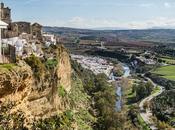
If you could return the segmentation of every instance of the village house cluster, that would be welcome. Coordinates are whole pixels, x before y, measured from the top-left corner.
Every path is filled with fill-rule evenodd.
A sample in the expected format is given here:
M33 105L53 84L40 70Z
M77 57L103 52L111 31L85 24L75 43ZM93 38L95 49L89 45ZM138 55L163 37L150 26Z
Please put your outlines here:
M44 43L45 44L47 48L49 46L52 44L56 45L57 41L57 38L53 35L42 32L42 27L40 24L36 23L31 24L30 22L26 22L22 21L18 22L12 22L11 15L11 10L9 7L5 7L4 3L0 3L0 33L1 31L0 37L1 35L0 42L0 63L5 63L14 62L16 57L17 56L25 58L26 57L32 54L34 54L39 57L43 57L43 53L41 47Z
M45 44L47 47L51 45L51 44L56 45L59 40L58 37L54 36L56 35L45 33L42 34L43 38L44 42L45 40Z
M155 65L156 64L156 60L154 60L155 56L155 55L150 52L147 51L145 52L139 56L136 57L137 59L144 63L148 65Z
M97 57L93 57L78 55L73 55L72 53L71 57L73 57L71 58L75 60L82 65L83 68L91 70L93 73L97 75L98 74L103 73L107 75L108 76L110 75L113 68L113 67L112 63L107 63L109 62L101 58Z

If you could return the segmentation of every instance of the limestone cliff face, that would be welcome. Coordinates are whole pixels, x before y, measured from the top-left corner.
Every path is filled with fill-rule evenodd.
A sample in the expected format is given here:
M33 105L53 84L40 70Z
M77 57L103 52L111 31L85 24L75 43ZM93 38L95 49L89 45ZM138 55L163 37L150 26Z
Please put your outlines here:
M33 73L30 67L23 62L21 62L17 65L19 66L13 65L12 64L11 68L5 66L5 65L0 68L0 100L2 101L6 99L7 98L11 97L11 99L12 101L17 100L21 100L25 95L28 90L30 90L33 85ZM22 94L18 94L22 92L25 92Z
M65 49L60 49L59 52L59 57L57 66L55 69L53 76L47 74L48 79L44 78L41 78L45 81L40 81L40 82L36 84L31 67L24 62L25 61L20 61L17 66L14 66L10 69L0 67L0 104L6 104L9 102L14 102L15 105L11 108L9 113L15 113L19 111L23 111L22 112L26 118L24 122L26 127L27 126L31 126L30 125L34 119L47 118L53 115L57 114L61 112L65 109L69 107L69 104L65 103L62 99L62 97L58 94L58 90L61 85L65 90L65 91L69 92L71 88L71 68L70 59L69 55ZM43 88L38 90L37 88Z
M62 85L67 92L69 92L71 88L71 77L70 79L71 73L71 68L70 59L68 53L65 51L64 51L61 53L60 54L59 58L60 57L57 69L57 73L58 77L60 80L60 85Z

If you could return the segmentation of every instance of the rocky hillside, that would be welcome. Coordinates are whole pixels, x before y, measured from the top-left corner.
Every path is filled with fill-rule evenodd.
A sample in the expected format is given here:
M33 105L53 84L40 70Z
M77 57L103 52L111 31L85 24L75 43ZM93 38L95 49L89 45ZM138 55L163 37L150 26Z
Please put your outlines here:
M0 65L0 129L12 129L16 130L21 129L54 129L58 128L67 129L69 128L80 129L79 127L86 128L90 129L90 123L85 123L95 119L89 115L89 119L87 121L81 118L81 116L88 115L88 106L90 109L90 104L89 99L87 94L82 92L83 88L81 80L78 78L71 68L70 58L67 51L64 47L60 46L58 47L52 47L48 49L46 53L45 58L41 59L36 57L32 55L24 60L20 60L15 64L8 64ZM72 120L72 113L76 113L74 112L79 112L75 118L78 118L78 120ZM71 79L74 74L74 81ZM45 126L42 125L45 124Z
M107 82L107 77L103 74L95 76L91 71L82 68L81 65L76 62L71 60L68 51L62 46L52 46L48 48L43 48L44 56L43 58L39 58L33 55L22 60L18 60L16 64L6 64L0 65L0 130L109 130L123 128L121 121L121 117L116 113L115 106L116 100L115 87Z
M3 65L0 66L0 97L1 109L9 109L0 114L5 114L9 116L16 114L22 113L24 120L24 126L30 126L34 119L47 118L51 116L61 112L70 106L68 103L63 102L62 98L58 93L58 91L64 91L69 93L71 88L71 67L69 55L64 48L61 47L56 50L57 51L56 58L47 60L43 64L40 59L34 56L29 57L25 60L26 62L20 60L17 64L13 64ZM11 119L6 122L10 122L12 127L14 122ZM55 64L51 62L56 61L55 67L50 68ZM4 128L3 124L2 125Z

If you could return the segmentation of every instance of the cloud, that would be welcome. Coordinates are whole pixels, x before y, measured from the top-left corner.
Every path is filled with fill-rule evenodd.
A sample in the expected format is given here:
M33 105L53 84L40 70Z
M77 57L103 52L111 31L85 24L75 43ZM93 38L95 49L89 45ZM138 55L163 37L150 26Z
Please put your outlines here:
M42 0L28 0L26 1L25 1L24 5L25 3L25 5L37 2L40 2Z
M170 8L171 7L170 3L166 2L164 4L165 9L166 8Z
M143 7L150 7L154 6L154 4L150 3L143 3L138 6Z
M118 20L100 19L88 19L80 17L76 16L78 17L74 17L69 20L65 21L56 21L53 26L62 26L66 27L83 28L101 28L105 27L114 28L120 28L137 29L145 29L155 27L175 27L175 18L157 17L159 18L150 19L143 21L138 21L122 22L118 22Z

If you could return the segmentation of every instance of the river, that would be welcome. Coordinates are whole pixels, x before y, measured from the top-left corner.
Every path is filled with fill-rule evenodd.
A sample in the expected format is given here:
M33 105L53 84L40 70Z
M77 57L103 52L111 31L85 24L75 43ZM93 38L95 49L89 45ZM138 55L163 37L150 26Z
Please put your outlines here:
M122 86L118 86L120 85L116 82L116 89L117 87L116 93L118 97L118 99L116 103L116 109L117 111L121 111L122 107ZM124 73L122 77L125 78L126 78L130 75L130 71L129 67L125 64L122 64L124 71Z

